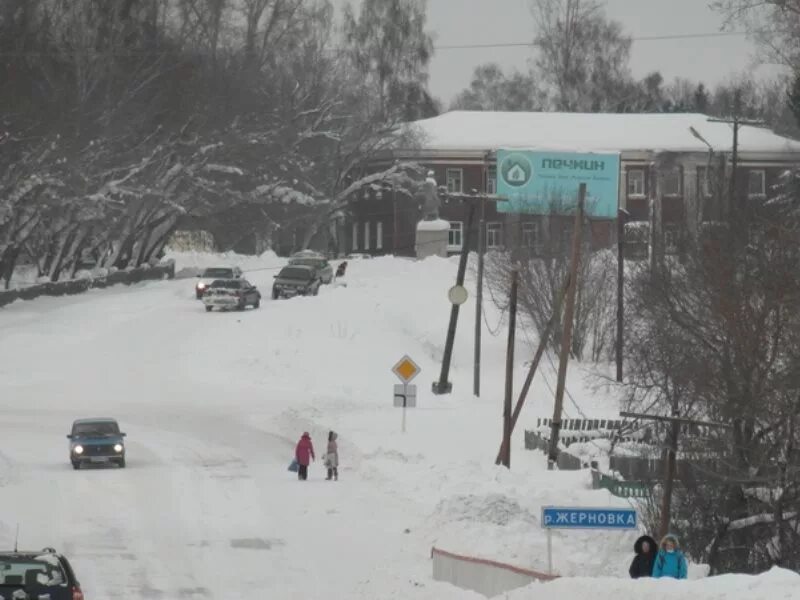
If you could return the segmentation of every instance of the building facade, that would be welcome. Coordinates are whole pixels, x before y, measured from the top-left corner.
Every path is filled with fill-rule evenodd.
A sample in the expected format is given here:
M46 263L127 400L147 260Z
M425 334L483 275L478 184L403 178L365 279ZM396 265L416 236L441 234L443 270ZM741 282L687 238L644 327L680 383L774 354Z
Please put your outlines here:
M431 170L440 187L453 194L493 195L497 192L496 155L498 149L549 149L580 152L611 152L620 153L619 206L626 221L626 236L632 255L645 254L656 242L668 253L677 252L683 236L700 231L706 224L725 221L732 201L764 201L770 197L784 172L800 164L800 144L756 127L739 128L735 194L731 195L733 127L710 121L704 115L520 113L501 113L456 111L409 125L419 130L419 147L398 149L375 158L373 167L378 170L397 160L414 161ZM420 217L419 208L411 197L386 187L354 199L344 230L347 253L413 255L415 228ZM573 223L572 217L546 217L498 212L495 201L478 202L470 246L476 247L478 227L483 220L486 250L516 248L544 254L568 245ZM468 204L444 197L440 217L450 222L448 252L458 253L465 244ZM617 223L613 221L591 220L588 235L593 247L606 247L616 240Z

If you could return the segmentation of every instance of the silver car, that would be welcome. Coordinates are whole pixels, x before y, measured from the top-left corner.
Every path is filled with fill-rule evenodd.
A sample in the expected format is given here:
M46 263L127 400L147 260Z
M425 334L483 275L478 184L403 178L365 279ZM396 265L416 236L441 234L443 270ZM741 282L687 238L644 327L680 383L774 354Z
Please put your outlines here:
M298 253L289 258L289 265L294 266L306 266L315 269L319 278L323 284L329 284L332 282L334 273L332 266L324 256L307 252L303 253Z

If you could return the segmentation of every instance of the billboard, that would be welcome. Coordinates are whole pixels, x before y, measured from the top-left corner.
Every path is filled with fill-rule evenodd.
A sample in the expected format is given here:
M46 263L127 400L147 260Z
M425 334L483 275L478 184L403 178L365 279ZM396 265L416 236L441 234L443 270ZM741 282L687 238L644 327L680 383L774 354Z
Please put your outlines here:
M497 203L497 212L537 214L573 214L577 204L579 184L585 183L587 187L585 210L588 216L600 219L616 219L618 210L620 159L619 154L573 153L538 151L497 150L497 194L509 201Z

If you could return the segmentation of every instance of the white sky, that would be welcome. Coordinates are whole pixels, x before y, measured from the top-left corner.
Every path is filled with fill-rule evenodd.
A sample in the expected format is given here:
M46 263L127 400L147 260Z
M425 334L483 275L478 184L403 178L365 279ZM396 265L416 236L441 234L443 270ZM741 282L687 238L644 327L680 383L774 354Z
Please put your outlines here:
M668 82L677 76L703 81L708 85L713 85L728 78L733 72L756 71L759 75L776 72L774 68L758 66L754 45L743 36L634 42L631 55L631 66L634 76L641 77L654 70L659 70ZM534 37L534 24L529 7L529 0L428 0L428 26L434 35L436 45L450 45L528 42ZM723 27L723 17L708 7L710 0L603 0L609 17L622 23L626 32L633 37L717 32ZM505 69L514 68L524 70L532 55L532 49L522 47L488 49L438 49L430 67L430 89L446 106L457 93L469 85L474 67L485 62L499 62ZM346 0L333 0L342 6Z

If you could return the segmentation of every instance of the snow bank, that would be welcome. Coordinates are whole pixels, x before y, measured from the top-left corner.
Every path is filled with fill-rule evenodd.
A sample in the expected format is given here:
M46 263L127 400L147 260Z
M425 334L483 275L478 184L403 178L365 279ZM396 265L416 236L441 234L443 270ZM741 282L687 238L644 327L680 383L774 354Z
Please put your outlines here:
M528 600L545 596L565 600L581 600L588 598L595 600L619 600L633 598L646 598L650 600L732 600L797 600L800 596L800 575L791 571L775 568L759 576L737 575L725 575L693 581L679 581L668 579L646 579L634 580L605 577L599 578L580 578L562 579L545 583L537 583L501 596L506 600Z
M204 269L211 267L218 267L235 266L240 268L245 272L266 269L276 269L286 264L286 260L279 257L272 251L268 251L258 256L236 254L235 252L217 253L198 251L182 251L174 250L167 248L165 254L164 260L173 259L176 264L176 278L182 278L194 276Z
M417 227L417 231L447 231L451 228L449 222L441 219L437 219L435 220L431 220L429 221L425 220L418 222Z

